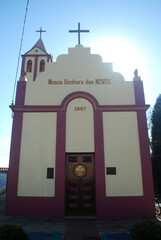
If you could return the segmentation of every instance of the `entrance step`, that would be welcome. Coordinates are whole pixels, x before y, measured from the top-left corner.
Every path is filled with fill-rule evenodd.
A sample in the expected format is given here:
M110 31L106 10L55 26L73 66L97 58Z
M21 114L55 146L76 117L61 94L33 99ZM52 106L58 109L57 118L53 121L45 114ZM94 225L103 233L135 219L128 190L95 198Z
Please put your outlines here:
M95 223L93 220L85 219L76 219L78 218L70 220L69 220L67 224L67 229L66 231L64 240L100 240L100 238L96 228Z

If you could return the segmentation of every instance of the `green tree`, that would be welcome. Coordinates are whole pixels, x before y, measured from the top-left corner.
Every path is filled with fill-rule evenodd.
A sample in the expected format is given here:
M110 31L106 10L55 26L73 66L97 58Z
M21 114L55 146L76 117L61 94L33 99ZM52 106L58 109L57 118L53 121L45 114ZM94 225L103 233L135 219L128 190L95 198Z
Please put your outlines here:
M160 94L157 99L152 113L152 122L151 135L152 139L151 139L152 157L152 162L153 174L154 180L155 194L161 194L161 94Z
M0 190L0 196L7 194L6 193L6 188L4 188Z
M153 109L151 107L147 110L146 114L147 122L148 136L149 140L150 154L152 152L151 147L151 137L152 139L151 135L152 121L151 122L152 114Z

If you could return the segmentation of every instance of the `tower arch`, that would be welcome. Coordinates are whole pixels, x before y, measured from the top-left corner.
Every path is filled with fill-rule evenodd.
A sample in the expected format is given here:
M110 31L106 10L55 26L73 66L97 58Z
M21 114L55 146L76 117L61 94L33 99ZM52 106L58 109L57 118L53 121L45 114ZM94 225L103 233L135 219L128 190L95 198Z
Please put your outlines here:
M39 68L39 72L44 72L45 70L45 61L42 59L40 62Z
M27 65L27 72L32 72L32 60L28 60Z

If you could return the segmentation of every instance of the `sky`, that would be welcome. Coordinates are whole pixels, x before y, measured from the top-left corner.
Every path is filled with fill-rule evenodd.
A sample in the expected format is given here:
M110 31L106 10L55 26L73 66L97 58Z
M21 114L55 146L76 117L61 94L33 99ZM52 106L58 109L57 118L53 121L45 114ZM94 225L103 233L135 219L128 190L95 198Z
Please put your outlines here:
M72 34L67 31L78 29L78 22L82 30L90 30L90 33L81 33L81 44L85 47L91 47L91 53L96 53L102 56L103 62L113 62L113 70L122 74L126 81L132 81L134 76L134 70L138 68L138 74L143 80L146 104L150 104L153 107L158 96L161 92L161 0L80 0L29 0L28 9L25 28L21 54L25 53L32 48L39 38L40 34L35 31L42 27L46 32L42 34L42 39L48 53L53 55L55 62L58 55L69 53L67 48L75 47L78 42L76 33ZM27 0L1 0L0 11L0 80L0 108L1 112L0 125L0 167L9 167L9 159L10 143L12 127L12 114L9 106L12 102L13 91L16 74L21 38L26 8ZM19 79L19 74L21 67L21 58L20 62L17 80Z

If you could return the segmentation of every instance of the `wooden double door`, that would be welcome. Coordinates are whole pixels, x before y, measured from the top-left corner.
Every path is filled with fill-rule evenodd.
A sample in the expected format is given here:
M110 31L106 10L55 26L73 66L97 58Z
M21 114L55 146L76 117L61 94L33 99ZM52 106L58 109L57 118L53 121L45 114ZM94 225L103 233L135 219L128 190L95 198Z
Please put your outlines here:
M94 170L94 154L90 154L86 153L88 154L67 154L66 157L66 215L69 216L88 216L95 215L95 191Z

